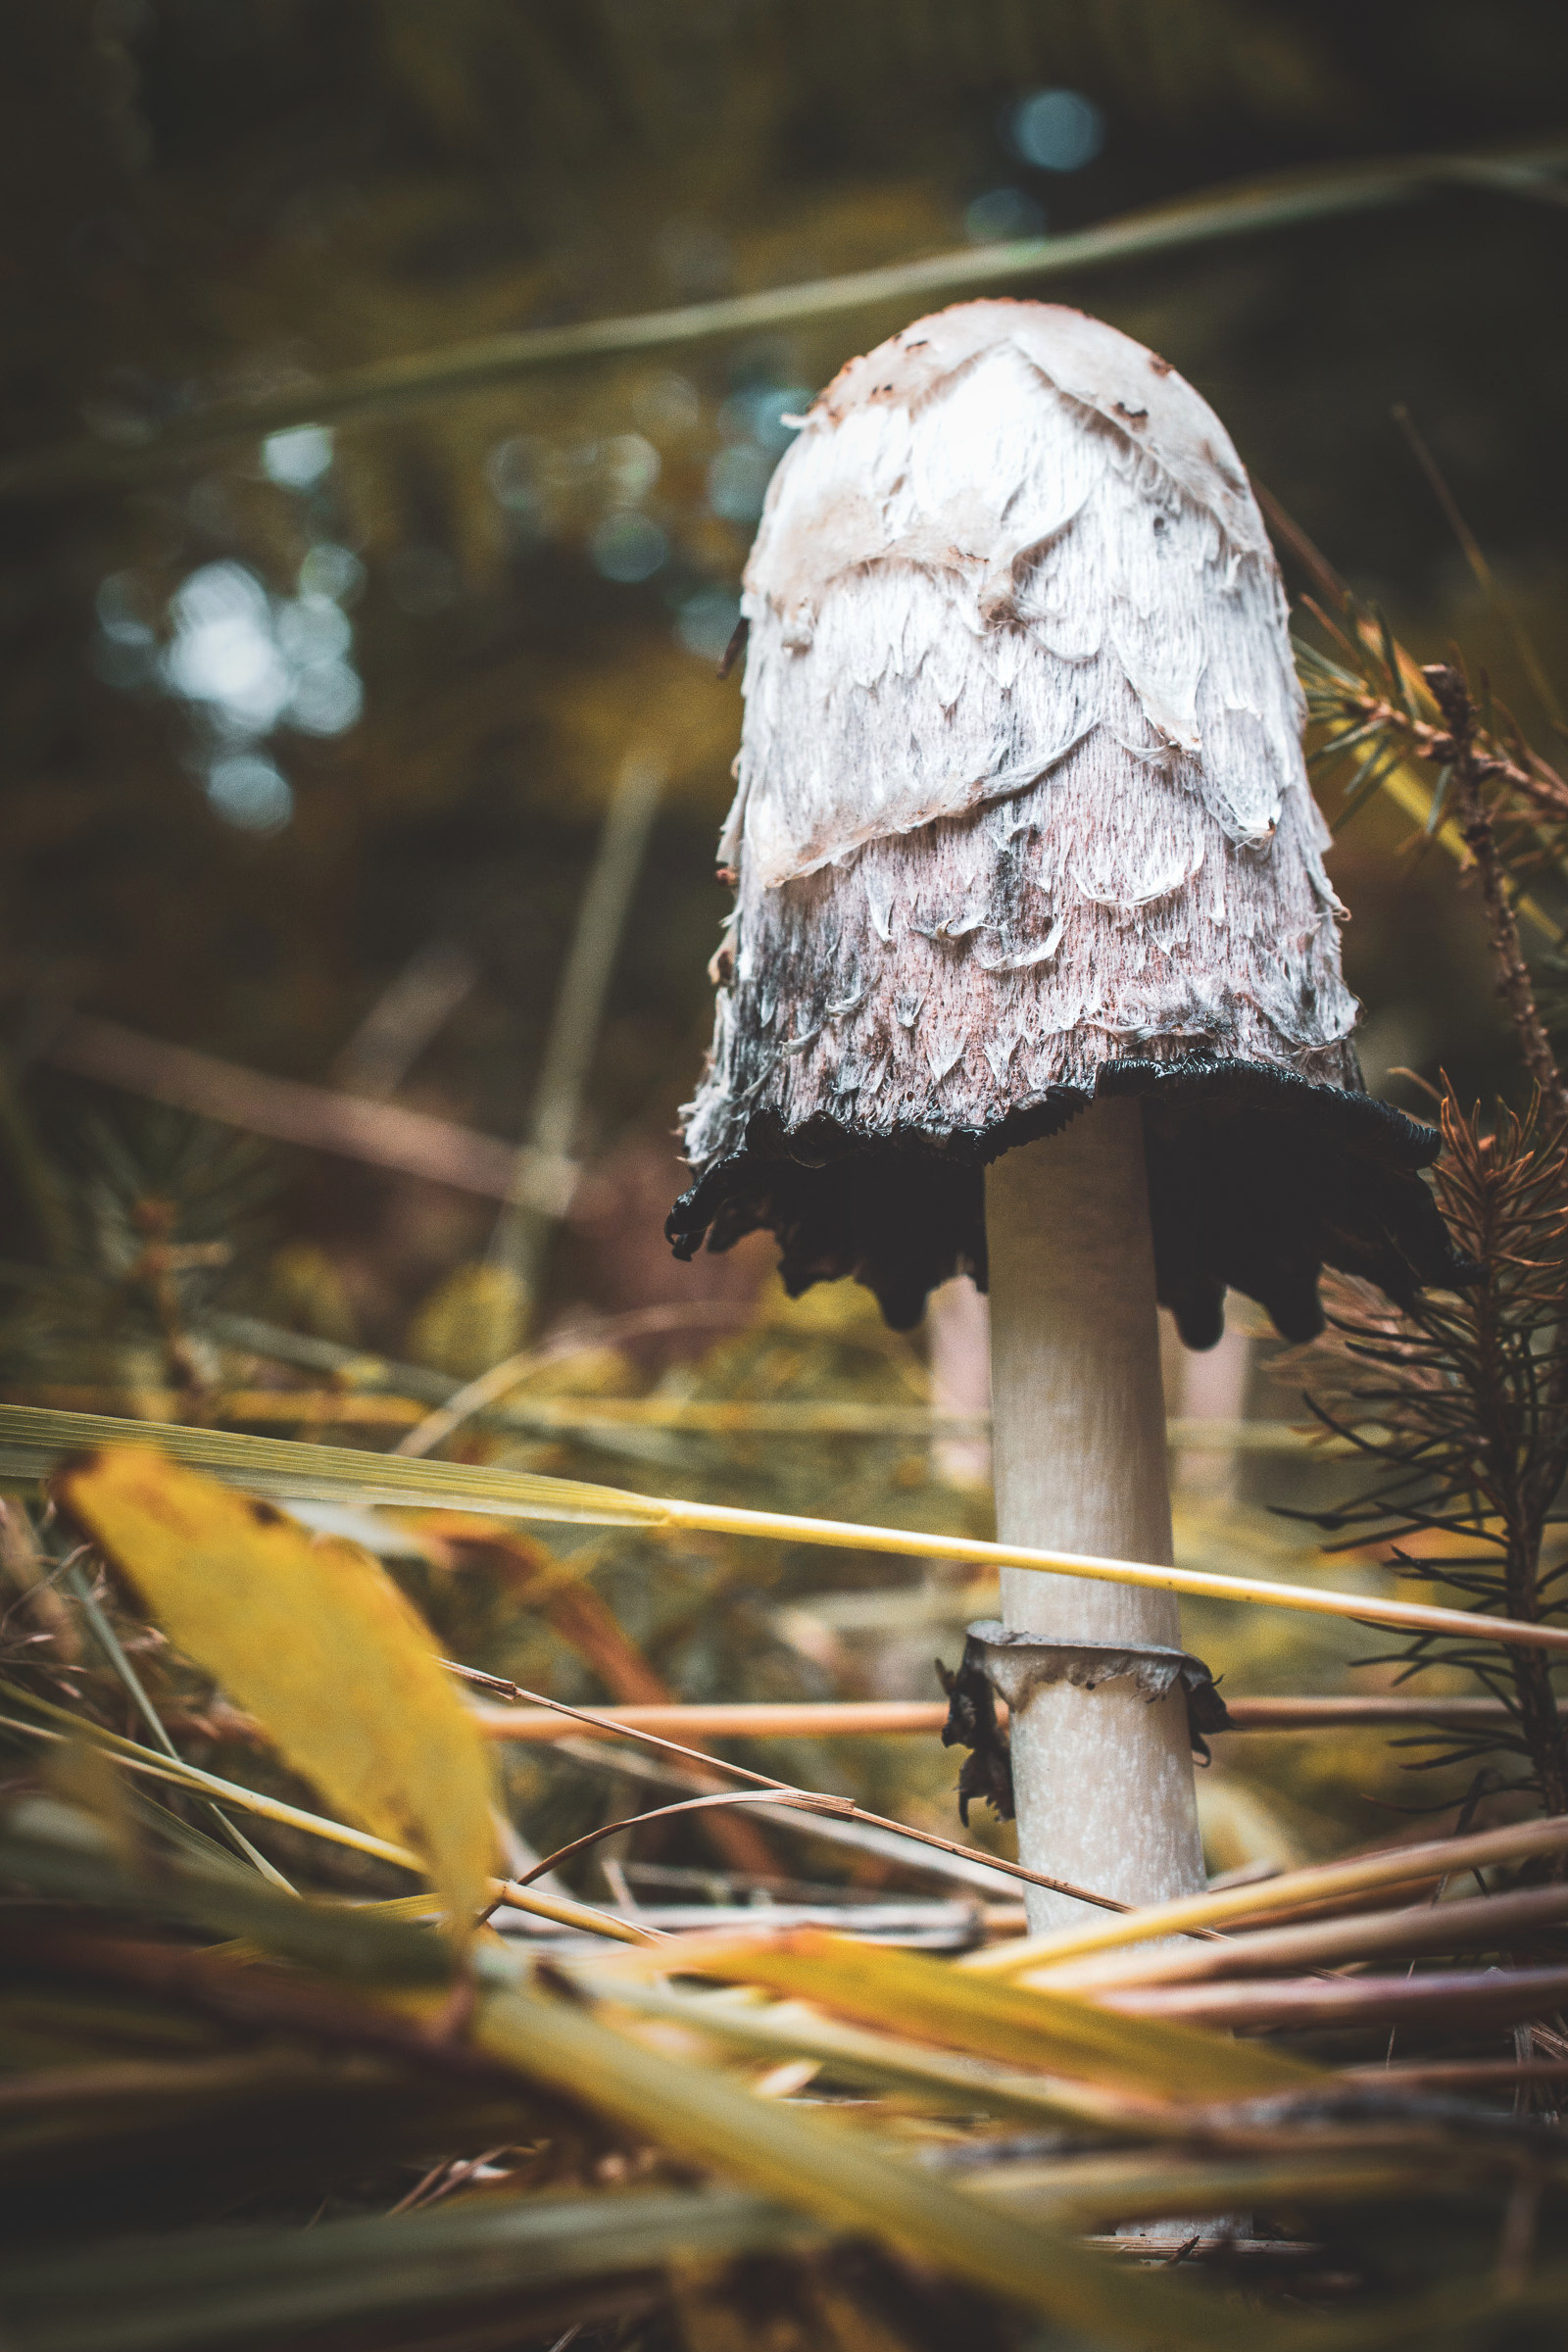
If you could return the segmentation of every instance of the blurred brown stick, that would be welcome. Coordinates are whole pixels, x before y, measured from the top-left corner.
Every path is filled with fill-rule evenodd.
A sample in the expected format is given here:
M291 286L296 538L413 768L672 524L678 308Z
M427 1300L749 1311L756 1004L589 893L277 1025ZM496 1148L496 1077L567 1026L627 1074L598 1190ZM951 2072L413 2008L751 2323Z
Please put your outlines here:
M1559 1967L1371 1977L1335 1982L1309 1978L1249 1984L1096 1989L1090 1996L1098 2005L1127 2015L1205 2026L1215 2030L1295 2031L1336 2027L1347 2030L1396 2023L1496 2028L1552 2013L1568 1996L1568 1970Z
M516 1148L475 1131L393 1104L357 1098L322 1087L258 1073L204 1053L153 1038L94 1015L73 1014L51 1038L39 1057L57 1067L274 1140L369 1162L502 1201L514 1191L517 1168Z

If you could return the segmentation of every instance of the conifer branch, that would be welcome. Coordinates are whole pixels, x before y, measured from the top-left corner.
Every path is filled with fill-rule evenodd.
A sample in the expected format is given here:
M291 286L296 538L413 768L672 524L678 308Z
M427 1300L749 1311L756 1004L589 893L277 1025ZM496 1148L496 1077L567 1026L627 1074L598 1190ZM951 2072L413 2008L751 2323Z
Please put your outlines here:
M1561 1574L1542 1560L1568 1466L1568 1116L1539 1093L1523 1116L1504 1109L1490 1128L1446 1093L1442 1105L1443 1153L1435 1176L1439 1205L1477 1276L1462 1292L1421 1295L1401 1312L1368 1287L1338 1278L1328 1295L1330 1332L1292 1361L1305 1376L1313 1408L1329 1428L1357 1435L1360 1453L1377 1466L1366 1489L1331 1512L1300 1514L1343 1539L1339 1547L1385 1546L1400 1575L1450 1587L1481 1616L1506 1614L1537 1623L1560 1620L1567 1598ZM1568 1724L1559 1718L1550 1669L1532 1652L1504 1665L1482 1656L1482 1643L1421 1635L1396 1655L1409 1677L1441 1664L1476 1673L1506 1706L1509 1723L1497 1733L1478 1730L1443 1742L1439 1761L1470 1760L1499 1748L1523 1760L1523 1781L1549 1812L1568 1811Z
M1488 913L1493 954L1497 969L1497 989L1507 1005L1527 1067L1543 1098L1559 1117L1568 1117L1568 1096L1535 1000L1533 985L1520 946L1517 926L1507 893L1492 816L1481 791L1487 773L1495 763L1485 760L1475 749L1476 714L1468 689L1457 669L1435 663L1422 672L1446 724L1446 763L1450 765L1461 830L1476 865Z

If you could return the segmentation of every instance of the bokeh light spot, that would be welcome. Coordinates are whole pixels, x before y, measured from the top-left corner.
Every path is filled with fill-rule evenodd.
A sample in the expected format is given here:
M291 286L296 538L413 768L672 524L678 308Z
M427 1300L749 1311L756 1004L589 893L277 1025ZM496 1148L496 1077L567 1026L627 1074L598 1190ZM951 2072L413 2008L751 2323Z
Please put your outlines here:
M601 462L605 466L612 495L622 505L632 506L645 497L658 481L662 466L658 450L640 433L626 433L612 437L603 444L600 454Z
M165 658L166 678L172 690L189 700L204 704L240 731L264 733L275 722L289 697L290 675L273 635L270 601L261 582L241 564L219 563L201 567L185 581L171 604L175 633Z
M359 557L350 549L337 543L322 541L308 550L299 567L297 582L301 596L328 598L340 604L352 601L362 589L365 581L365 567Z
M255 753L235 754L216 761L209 772L206 788L209 804L223 820L238 829L257 834L276 833L290 822L295 799L290 785L272 761Z
M358 722L364 709L364 689L358 674L345 661L317 662L299 671L294 680L286 713L290 724L299 731L320 737L340 735Z
M530 515L540 505L540 453L537 443L531 437L514 435L496 443L490 450L485 461L486 479L497 502L511 513Z
M591 561L603 576L619 583L631 584L650 579L667 560L668 544L664 532L647 515L634 510L613 513L604 518L588 542Z
M1080 93L1066 88L1048 88L1034 92L1019 103L1011 118L1011 137L1018 156L1038 169L1069 173L1083 168L1101 154L1104 140L1104 118L1100 108Z
M335 602L321 595L307 595L279 607L276 618L277 644L291 662L304 665L344 658L353 642L353 631L350 622Z
M696 386L686 377L671 370L643 379L633 393L633 409L639 424L652 434L679 435L694 431L702 419L703 404Z
M333 456L333 434L329 428L306 424L272 434L262 443L262 466L269 480L297 491L311 488L329 470Z
M118 644L143 647L152 643L154 638L147 591L138 576L130 571L108 576L100 585L96 600L96 613L99 625L105 636Z
M726 439L737 443L750 440L775 457L789 446L799 428L799 418L814 396L808 386L769 384L745 388L730 395L718 411L718 427Z
M728 447L717 455L709 469L708 486L709 502L712 512L730 522L753 523L760 517L774 463L772 455L751 442Z
M201 707L211 728L233 743L265 736L285 719L303 732L325 736L342 733L359 719L364 708L364 686L348 659L353 640L353 627L334 598L310 591L293 600L274 601L255 574L236 563L217 563L202 567L187 578L170 604L174 635L162 659L163 683L171 691Z
M1043 234L1047 220L1043 207L1026 191L1010 186L991 190L974 199L965 210L964 224L970 242L981 245Z

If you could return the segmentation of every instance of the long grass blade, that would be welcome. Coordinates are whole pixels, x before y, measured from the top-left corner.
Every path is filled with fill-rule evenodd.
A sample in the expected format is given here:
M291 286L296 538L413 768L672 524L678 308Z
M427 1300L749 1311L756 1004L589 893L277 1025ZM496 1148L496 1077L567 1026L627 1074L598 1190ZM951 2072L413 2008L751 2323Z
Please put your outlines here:
M1387 1598L947 1536L649 1496L549 1476L457 1464L406 1461L280 1441L5 1405L0 1406L0 1478L40 1479L81 1449L123 1444L162 1447L177 1459L279 1499L459 1507L494 1515L561 1523L630 1525L811 1544L921 1560L944 1559L986 1568L1006 1566L1271 1607L1399 1630L1426 1631L1568 1653L1568 1629Z
M1016 2068L899 2034L885 2018L872 2030L795 2000L741 2005L729 1995L628 1975L617 1967L574 1960L564 1964L573 1985L616 2011L683 2026L753 2057L817 2059L834 2078L881 2090L913 2091L940 2104L956 2103L964 2112L1010 2115L1033 2123L1159 2139L1184 2137L1192 2130L1179 2108L1087 2082Z
M1429 2145L1362 2153L1342 2148L1295 2155L1179 2161L1163 2153L1154 2164L1144 2154L1080 2156L1052 2164L1016 2163L967 2177L973 2192L1021 2217L1037 2217L1059 2228L1100 2230L1118 2223L1161 2219L1176 2206L1185 2217L1322 2206L1348 2207L1363 2199L1428 2195L1444 2186L1452 2194L1474 2193L1475 2176L1486 2172L1485 2157L1461 2168L1456 2180L1451 2152L1436 2153Z
M72 1456L105 1446L133 1445L158 1448L176 1460L272 1499L431 1508L458 1507L490 1515L564 1523L656 1526L664 1522L666 1506L634 1494L517 1471L405 1459L354 1449L33 1407L0 1404L0 1480L26 1481L46 1478Z

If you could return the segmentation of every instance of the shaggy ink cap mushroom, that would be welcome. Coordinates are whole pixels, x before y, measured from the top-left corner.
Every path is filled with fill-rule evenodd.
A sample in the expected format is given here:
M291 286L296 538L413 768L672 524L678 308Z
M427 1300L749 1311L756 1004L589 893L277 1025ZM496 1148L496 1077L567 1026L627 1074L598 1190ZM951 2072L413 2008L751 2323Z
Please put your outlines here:
M1338 903L1321 861L1329 837L1307 783L1283 585L1247 475L1217 416L1169 365L1106 324L1060 306L988 299L925 318L847 368L815 402L774 476L745 580L745 727L719 863L739 884L719 970L715 1043L684 1131L696 1180L668 1220L678 1256L771 1230L788 1290L854 1274L899 1329L918 1321L928 1289L964 1270L986 1285L983 1166L1018 1144L1057 1131L1095 1097L1141 1097L1158 1293L1192 1347L1217 1339L1227 1286L1259 1301L1290 1340L1314 1334L1323 1265L1369 1279L1396 1299L1464 1275L1420 1173L1438 1151L1436 1132L1366 1096L1350 1039L1358 1008L1341 978Z

